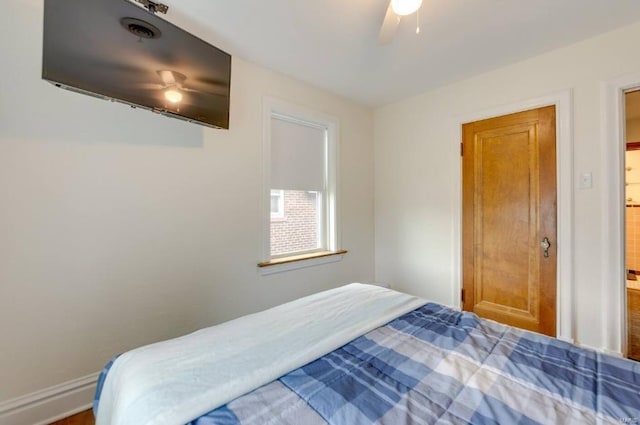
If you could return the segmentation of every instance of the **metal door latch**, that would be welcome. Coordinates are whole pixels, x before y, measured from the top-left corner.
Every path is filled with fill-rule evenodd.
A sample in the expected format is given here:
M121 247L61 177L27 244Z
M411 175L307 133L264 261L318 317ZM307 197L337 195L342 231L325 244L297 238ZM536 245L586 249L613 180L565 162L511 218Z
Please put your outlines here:
M551 246L551 244L548 238L546 237L542 240L541 245L541 246L543 250L543 254L545 258L548 258L549 256L549 249Z

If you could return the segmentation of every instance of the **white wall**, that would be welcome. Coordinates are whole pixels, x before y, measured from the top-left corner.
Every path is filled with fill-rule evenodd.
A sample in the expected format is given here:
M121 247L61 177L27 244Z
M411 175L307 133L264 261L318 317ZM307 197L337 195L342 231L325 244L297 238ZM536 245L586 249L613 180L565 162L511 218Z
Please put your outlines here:
M640 36L640 23L595 38L509 66L376 110L374 118L375 172L376 279L391 282L397 288L448 304L458 304L451 296L456 277L452 260L454 221L459 213L453 210L459 189L452 184L459 159L454 117L474 114L512 103L545 96L569 88L573 90L574 112L574 145L573 164L576 176L586 172L593 172L594 188L574 191L574 250L572 254L575 294L575 335L577 342L595 347L604 347L604 333L602 318L602 296L605 291L611 291L618 282L602 281L601 246L603 242L601 199L608 189L601 186L600 95L600 82L640 70L640 56L629 54L637 49L636 41Z
M136 346L174 336L308 294L354 281L373 280L373 115L369 109L233 57L230 131L210 129L58 89L41 80L42 0L12 0L4 2L0 20L0 269L0 402L98 371L112 355ZM340 120L340 183L342 247L350 251L341 262L261 277L255 268L261 254L260 204L262 184L262 98L267 94L335 116Z

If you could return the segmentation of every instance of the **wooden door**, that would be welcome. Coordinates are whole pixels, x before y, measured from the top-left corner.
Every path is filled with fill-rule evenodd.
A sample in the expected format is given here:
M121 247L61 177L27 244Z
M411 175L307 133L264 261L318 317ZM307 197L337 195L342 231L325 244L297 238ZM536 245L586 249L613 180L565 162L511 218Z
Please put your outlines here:
M463 309L499 322L553 336L556 336L556 170L555 105L538 109L480 121L463 125ZM542 245L546 239L549 245L547 250Z

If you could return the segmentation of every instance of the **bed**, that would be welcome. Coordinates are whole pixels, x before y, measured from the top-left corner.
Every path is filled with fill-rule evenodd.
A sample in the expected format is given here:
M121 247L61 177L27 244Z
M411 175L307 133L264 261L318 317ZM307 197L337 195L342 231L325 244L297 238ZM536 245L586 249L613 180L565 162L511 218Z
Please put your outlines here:
M412 296L370 285L351 284L187 335L127 352L108 362L100 376L94 404L97 425L227 425L289 424L293 425L356 424L605 424L640 423L640 363L609 356L541 335L509 327Z

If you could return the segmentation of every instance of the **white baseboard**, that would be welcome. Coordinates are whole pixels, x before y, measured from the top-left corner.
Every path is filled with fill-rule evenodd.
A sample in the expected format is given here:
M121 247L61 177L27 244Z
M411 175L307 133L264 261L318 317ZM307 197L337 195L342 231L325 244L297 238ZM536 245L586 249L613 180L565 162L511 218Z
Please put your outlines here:
M562 341L577 345L575 340L573 338L569 338L562 336L557 336L556 338Z
M602 351L606 354L616 357L625 358L625 357L622 352L608 349L604 348Z
M99 373L89 375L6 401L0 402L0 425L45 425L90 408L92 404Z
M585 344L579 343L575 343L577 346L605 354L609 355L614 357L625 358L625 357L622 352L606 349L608 348L599 348L595 347Z

